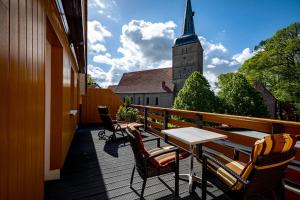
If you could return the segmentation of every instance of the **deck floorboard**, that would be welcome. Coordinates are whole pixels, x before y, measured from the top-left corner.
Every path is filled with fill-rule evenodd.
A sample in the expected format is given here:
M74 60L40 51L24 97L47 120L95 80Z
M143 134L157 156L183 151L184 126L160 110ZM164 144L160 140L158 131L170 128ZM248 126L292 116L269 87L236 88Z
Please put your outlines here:
M134 164L133 154L128 141L118 138L116 142L107 142L98 138L97 134L99 127L85 127L78 129L75 135L66 160L63 168L61 171L61 179L54 181L47 181L45 185L45 199L48 200L72 199L77 200L104 200L108 199L119 200L130 200L139 199L139 195L141 191L142 179L135 173L132 189L129 185L132 168ZM159 177L148 178L144 196L145 200L154 200L173 199L174 179L172 173ZM201 188L196 187L196 192L192 195L188 193L188 185L186 181L180 180L179 186L180 192L180 199L188 200L193 199L201 199ZM207 199L228 199L215 187L209 188L210 194L208 194ZM189 168L189 159L180 160L180 173L187 173ZM150 148L156 146L156 141L146 143L146 147ZM143 131L143 137L148 138L154 137L150 134ZM195 169L201 170L200 164L195 162Z

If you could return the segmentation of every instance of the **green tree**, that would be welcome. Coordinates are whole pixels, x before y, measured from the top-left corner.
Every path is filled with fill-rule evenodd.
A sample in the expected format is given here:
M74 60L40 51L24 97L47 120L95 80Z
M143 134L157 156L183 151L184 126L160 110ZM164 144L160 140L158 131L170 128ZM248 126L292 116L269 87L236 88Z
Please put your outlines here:
M97 84L96 83L96 81L92 78L90 74L87 74L87 85L90 86Z
M295 23L285 28L280 30L271 38L263 41L257 46L254 48L259 51L255 56L245 62L239 70L239 72L244 74L249 81L253 84L256 80L260 80L265 85L280 102L289 102L293 103L299 114L300 112L300 23Z
M218 83L217 85L219 89L218 95L221 100L226 107L226 113L230 114L247 116L262 117L267 117L268 113L265 105L264 105L262 97L260 95L246 79L242 74L238 73L229 73L225 74L221 74L218 78Z
M215 103L216 101L214 93L210 90L210 87L208 82L205 77L198 72L193 72L187 80L186 80L184 85L180 91L175 99L173 107L177 109L192 110L196 111L211 112L215 112Z

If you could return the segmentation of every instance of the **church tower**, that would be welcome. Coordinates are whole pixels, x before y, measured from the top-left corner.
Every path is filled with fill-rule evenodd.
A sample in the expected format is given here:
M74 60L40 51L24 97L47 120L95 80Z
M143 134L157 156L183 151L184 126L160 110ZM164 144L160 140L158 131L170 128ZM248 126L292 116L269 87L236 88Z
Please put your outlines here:
M183 86L185 81L194 71L198 71L203 75L203 49L197 35L196 36L193 17L194 13L192 10L191 0L186 0L186 7L183 31L183 35L176 39L175 43L172 49L172 56L173 78L173 82L175 86L175 96Z

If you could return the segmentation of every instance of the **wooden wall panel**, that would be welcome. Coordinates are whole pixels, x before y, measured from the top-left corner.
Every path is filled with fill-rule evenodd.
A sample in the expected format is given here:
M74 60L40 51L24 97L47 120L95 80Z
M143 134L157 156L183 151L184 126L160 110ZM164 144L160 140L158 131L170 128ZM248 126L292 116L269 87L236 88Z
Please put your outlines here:
M60 168L62 163L60 154L61 150L61 146L62 120L62 102L63 94L62 90L63 76L63 52L62 47L52 46L51 55L51 69L52 67L51 74L53 75L51 78L51 128L50 155L50 169L56 169Z
M0 199L7 199L8 167L8 116L7 118L8 110L8 101L9 103L8 94L8 86L7 81L8 83L9 69L9 14L9 10L8 5L0 0L0 22L1 26L0 31L0 89L5 95L0 100L0 159L1 157L0 164Z
M45 26L44 19L44 6L42 1L37 1L29 0L23 1L13 0L7 1L0 1L0 22L1 26L0 33L0 66L1 91L5 92L5 97L1 99L0 130L0 155L1 159L0 168L0 199L43 199L43 177L44 127L44 61L44 30Z
M53 25L63 49L57 56L61 56L63 61L62 66L62 72L55 72L54 76L62 76L62 80L60 87L62 88L60 117L61 129L58 140L59 145L52 149L58 150L59 167L61 167L70 145L76 126L76 118L69 117L69 111L72 107L71 98L71 76L70 74L72 66L74 70L74 77L73 81L76 85L73 89L74 96L77 95L77 76L78 67L69 47L67 37L62 28L59 15L54 5L55 1L31 0L0 0L0 90L5 94L0 100L0 194L0 199L28 199L32 200L44 198L44 144L45 102L45 52L46 30L46 16ZM73 104L78 104L78 96Z
M82 119L82 123L97 123L101 122L99 116L97 109L97 106L108 106L110 111L111 116L115 119L116 114L118 109L123 103L116 94L115 94L109 89L104 89L88 88L87 93L87 95L83 97L82 107L82 111L81 115Z

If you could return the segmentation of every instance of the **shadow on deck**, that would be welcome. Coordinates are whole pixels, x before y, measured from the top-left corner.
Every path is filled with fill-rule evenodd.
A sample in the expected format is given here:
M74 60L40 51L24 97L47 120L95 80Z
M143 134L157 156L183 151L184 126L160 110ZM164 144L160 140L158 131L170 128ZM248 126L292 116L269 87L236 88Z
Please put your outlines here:
M61 179L56 181L48 181L45 185L45 200L55 200L62 199L66 200L73 199L85 199L83 200L94 199L102 200L111 199L123 199L128 200L139 199L139 195L141 191L142 184L142 180L136 172L134 179L132 190L129 185L132 168L134 164L133 155L129 144L125 139L125 145L123 139L119 138L113 143L108 143L103 140L99 140L97 134L100 127L92 126L79 128L76 133L63 168L61 171ZM172 173L159 178L155 177L148 179L144 195L144 199L173 199L174 179ZM188 193L188 183L181 179L179 186L180 199L201 199L201 188L197 187L196 193L192 195ZM211 187L207 199L227 199L218 188ZM180 173L188 173L188 159L180 160ZM144 137L153 137L150 133L143 132ZM201 169L199 164L195 162L195 169ZM155 146L155 142L150 142L147 147Z

